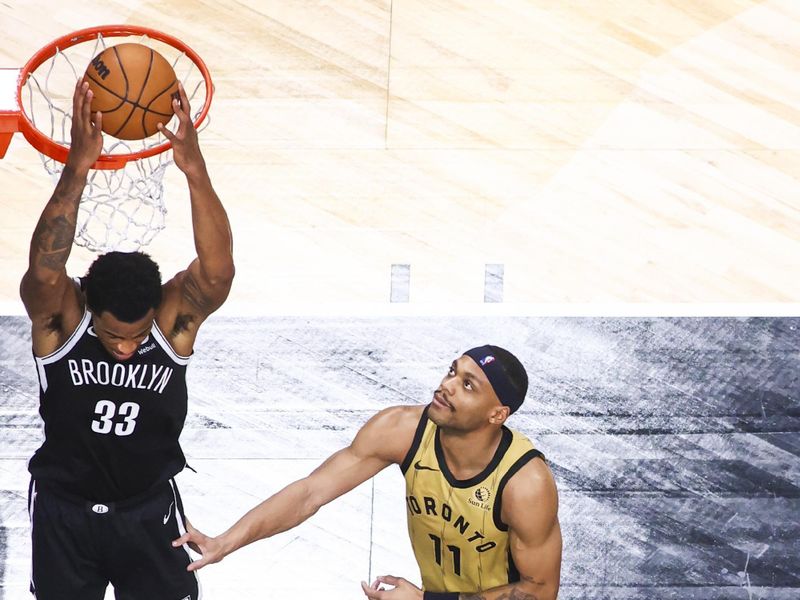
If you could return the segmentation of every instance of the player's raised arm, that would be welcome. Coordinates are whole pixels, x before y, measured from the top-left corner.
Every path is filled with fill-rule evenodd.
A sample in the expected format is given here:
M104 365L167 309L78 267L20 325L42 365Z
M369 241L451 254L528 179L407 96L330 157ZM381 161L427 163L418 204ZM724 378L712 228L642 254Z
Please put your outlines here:
M189 186L194 239L197 257L187 268L167 284L165 301L176 305L177 314L183 315L189 327L196 326L223 303L229 293L235 271L232 252L232 236L227 214L213 187L199 144L197 132L191 120L189 101L183 86L179 84L180 102L173 100L173 107L180 123L175 134L159 124L159 129L172 143L174 162L185 175Z
M71 251L76 228L78 208L89 170L102 152L101 113L91 114L92 93L85 82L78 80L74 92L70 151L56 188L41 215L31 240L28 269L21 282L20 294L32 324L33 351L38 356L44 356L58 348L80 319L80 300L74 285L67 275L65 266Z
M289 485L254 508L223 534L215 538L208 537L188 524L186 534L172 543L176 546L188 543L202 554L202 558L190 564L187 570L195 570L220 560L232 552L253 542L293 528L315 514L322 506L358 486L392 463L401 463L410 446L423 407L393 407L379 412L364 425L350 445L332 455L308 476Z

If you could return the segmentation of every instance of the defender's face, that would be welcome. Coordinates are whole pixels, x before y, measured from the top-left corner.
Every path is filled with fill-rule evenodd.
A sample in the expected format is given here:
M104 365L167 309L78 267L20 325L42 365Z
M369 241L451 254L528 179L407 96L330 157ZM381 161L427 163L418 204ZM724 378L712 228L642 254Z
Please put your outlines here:
M468 431L476 429L486 424L490 415L501 404L485 374L470 356L462 356L452 363L440 385L434 393L428 412L429 418L439 426Z
M118 320L111 312L105 311L99 315L93 313L93 328L95 333L103 346L116 361L124 361L130 359L141 344L151 331L156 311L152 309L141 319L132 323Z

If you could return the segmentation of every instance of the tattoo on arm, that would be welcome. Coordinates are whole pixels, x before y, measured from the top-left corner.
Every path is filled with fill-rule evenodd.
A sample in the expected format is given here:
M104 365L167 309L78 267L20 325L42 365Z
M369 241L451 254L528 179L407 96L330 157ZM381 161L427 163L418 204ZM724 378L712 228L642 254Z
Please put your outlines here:
M76 226L74 222L70 222L65 215L59 215L50 220L40 219L33 236L33 245L37 250L39 266L54 270L59 270L65 265L69 256Z
M521 590L515 585L508 590L503 592L498 596L491 600L538 600L538 596ZM487 600L487 596L482 593L478 593L476 594L460 594L459 599L462 600ZM533 583L536 583L532 577L522 576L525 581Z
M204 293L191 273L187 271L182 283L182 293L184 298L188 301L191 306L204 316L208 314L212 311L213 305L211 299Z
M504 592L494 600L537 600L537 596L533 594L526 593L517 589L512 589L508 592ZM484 596L479 596L480 600L486 600Z

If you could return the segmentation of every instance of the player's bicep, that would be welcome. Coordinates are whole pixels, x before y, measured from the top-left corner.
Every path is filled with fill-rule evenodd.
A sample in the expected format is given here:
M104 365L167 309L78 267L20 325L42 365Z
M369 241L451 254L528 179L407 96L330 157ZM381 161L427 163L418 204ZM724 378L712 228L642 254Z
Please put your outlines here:
M64 305L72 302L76 304L75 295L70 293L75 285L65 272L52 272L48 278L40 278L30 269L23 277L20 286L20 295L27 312L32 319L43 317L62 312Z
M559 587L562 547L562 541L560 528L557 518L550 524L548 532L544 535L533 538L527 538L519 536L512 531L509 537L512 556L522 581L526 583L534 590L536 598L555 598Z
M350 446L339 451L330 457L311 474L308 479L317 502L321 506L363 483L391 464L400 462L410 446L421 410L416 407L392 407L376 414L361 428Z
M36 356L46 356L59 348L80 321L83 309L78 288L74 282L66 276L53 285L47 285L26 274L20 286L20 294L32 325L31 332L33 351Z
M176 302L175 310L178 315L191 315L199 323L221 306L230 291L230 280L224 281L209 280L203 271L198 259L194 259L187 269L177 274L165 284L166 297Z
M509 526L509 540L511 553L522 580L541 598L555 598L559 587L562 547L562 539L558 516L558 504L557 491L551 474L542 461L534 460L517 474L503 494L503 511L505 519ZM515 481L520 475L524 476Z

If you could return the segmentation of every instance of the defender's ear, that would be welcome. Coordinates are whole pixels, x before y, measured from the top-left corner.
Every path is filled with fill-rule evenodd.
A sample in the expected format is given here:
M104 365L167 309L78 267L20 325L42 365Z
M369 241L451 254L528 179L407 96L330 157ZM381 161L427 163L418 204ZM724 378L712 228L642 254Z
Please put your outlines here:
M494 407L491 412L489 418L489 422L496 425L502 425L506 421L510 414L510 408L501 404L500 406Z

